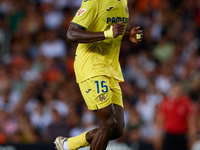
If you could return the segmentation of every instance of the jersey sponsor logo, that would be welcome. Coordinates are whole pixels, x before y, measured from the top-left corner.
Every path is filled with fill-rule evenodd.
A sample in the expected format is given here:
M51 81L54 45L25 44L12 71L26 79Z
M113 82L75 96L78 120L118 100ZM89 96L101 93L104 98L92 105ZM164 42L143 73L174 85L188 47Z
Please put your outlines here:
M109 7L111 8L105 10L110 11L112 8L113 10L113 7Z
M77 16L82 16L83 13L87 11L87 9L84 9L82 8L78 11Z
M92 0L84 0L84 2L90 1Z
M88 93L92 90L90 89L88 89L88 91L85 92Z
M128 18L126 17L108 17L107 20L107 24L112 23L117 23L123 21L123 23L128 23Z
M103 94L99 96L100 101L105 101L106 98L105 95L103 95Z

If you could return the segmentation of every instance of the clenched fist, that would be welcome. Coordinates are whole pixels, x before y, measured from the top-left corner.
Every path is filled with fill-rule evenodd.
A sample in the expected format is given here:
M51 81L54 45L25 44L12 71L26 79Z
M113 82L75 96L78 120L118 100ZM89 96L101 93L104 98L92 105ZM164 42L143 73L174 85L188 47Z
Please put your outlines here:
M129 34L129 40L134 43L137 43L142 41L143 35L143 31L138 29L140 29L140 27L135 27L133 28L132 28Z
M122 23L124 22L119 22L113 25L113 37L115 38L119 35L123 35L124 31L124 26L126 26Z

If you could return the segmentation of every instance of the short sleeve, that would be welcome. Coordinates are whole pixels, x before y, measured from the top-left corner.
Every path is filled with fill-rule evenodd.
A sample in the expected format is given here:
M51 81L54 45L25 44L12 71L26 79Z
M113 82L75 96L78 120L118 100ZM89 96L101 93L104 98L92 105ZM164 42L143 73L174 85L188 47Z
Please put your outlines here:
M98 7L96 1L97 0L83 0L82 4L80 8L77 12L75 16L72 21L72 23L78 24L79 25L87 29L92 22L96 16L97 15Z

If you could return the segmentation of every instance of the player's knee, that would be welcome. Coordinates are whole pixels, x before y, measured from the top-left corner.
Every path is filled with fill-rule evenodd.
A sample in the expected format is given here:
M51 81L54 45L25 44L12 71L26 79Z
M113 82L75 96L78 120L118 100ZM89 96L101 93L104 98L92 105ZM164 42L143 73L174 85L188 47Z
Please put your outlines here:
M107 119L107 121L100 125L101 130L104 130L105 132L109 132L113 133L116 127L117 123L115 118L113 117L109 117L111 118Z
M110 117L107 121L106 127L107 125L108 128L112 128L114 130L116 128L117 124L115 117Z

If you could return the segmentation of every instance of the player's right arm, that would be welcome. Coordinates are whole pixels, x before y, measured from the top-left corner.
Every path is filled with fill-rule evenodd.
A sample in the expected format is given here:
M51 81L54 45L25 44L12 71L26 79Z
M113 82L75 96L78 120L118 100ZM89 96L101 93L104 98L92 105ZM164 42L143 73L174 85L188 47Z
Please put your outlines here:
M98 11L99 7L97 1L98 0L92 0L88 1L83 1L81 7L78 11L74 17L74 18L71 23L67 33L67 39L69 42L78 43L89 43L103 40L107 38L115 38L119 35L122 35L124 31L124 24L121 22L114 25L112 29L111 27L110 30L102 32L93 32L87 31L88 28L91 24L98 16Z
M115 24L114 23L113 28L110 28L110 31L102 32L92 32L85 30L87 29L77 24L71 23L67 33L67 39L69 42L78 43L89 43L103 40L107 38L107 34L110 34L111 37L109 38L115 38L119 35L123 35L124 30L124 26L123 22L119 22Z

